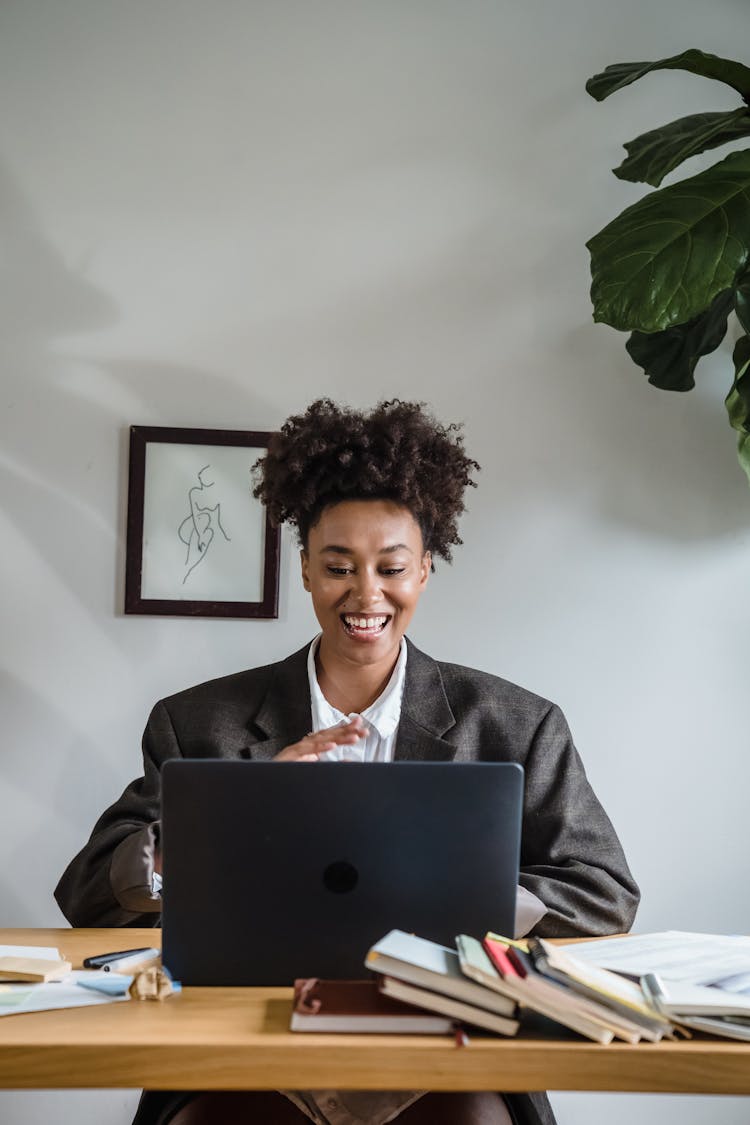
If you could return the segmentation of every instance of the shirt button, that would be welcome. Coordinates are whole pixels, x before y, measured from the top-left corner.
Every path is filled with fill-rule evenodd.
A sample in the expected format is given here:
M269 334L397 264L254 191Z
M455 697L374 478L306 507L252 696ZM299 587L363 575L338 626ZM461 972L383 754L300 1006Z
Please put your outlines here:
M333 1097L329 1097L326 1102L327 1108L332 1109L337 1108L338 1104L337 1099Z

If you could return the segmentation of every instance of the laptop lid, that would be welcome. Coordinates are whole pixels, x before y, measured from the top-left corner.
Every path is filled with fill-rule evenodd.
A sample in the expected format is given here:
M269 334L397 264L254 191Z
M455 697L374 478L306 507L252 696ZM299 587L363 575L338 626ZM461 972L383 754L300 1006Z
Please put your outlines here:
M387 932L395 927L452 946L456 934L513 933L524 781L522 767L508 763L288 763L170 759L162 769L163 961L175 978L189 985L290 985L296 977L363 978L366 950Z

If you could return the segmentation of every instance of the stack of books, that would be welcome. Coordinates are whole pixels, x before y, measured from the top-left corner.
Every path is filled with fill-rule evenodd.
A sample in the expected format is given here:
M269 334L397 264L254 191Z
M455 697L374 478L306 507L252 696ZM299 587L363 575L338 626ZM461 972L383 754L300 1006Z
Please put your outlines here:
M457 952L424 939L394 929L367 953L366 966L378 975L369 981L335 981L299 980L295 982L295 998L291 1028L298 1031L332 1031L367 1032L393 1031L427 1033L445 1033L464 1023L503 1035L514 1035L519 1027L515 1000L490 990L465 976L461 968ZM433 1013L432 1023L427 1023L426 1013Z
M646 974L641 981L644 991L655 1007L666 1017L685 1027L727 1038L750 1041L750 996L746 992L734 993L726 989L680 981L664 981L656 974Z
M456 937L456 952L396 930L377 943L367 955L366 966L381 976L380 988L385 994L445 1014L472 1025L510 1035L518 1029L518 1009L527 1007L594 1041L606 1044L617 1038L633 1044L643 1039L653 1042L674 1034L672 1021L650 1004L639 985L604 970L578 964L571 955L563 953L541 938L518 943L489 933L482 942L465 934ZM501 1027L486 1015L490 1009L502 1012L507 1026ZM447 999L459 998L463 1006L462 1014L446 1005ZM498 1001L504 1002L505 1008L495 1008Z
M506 995L514 996L519 1004L538 1012L594 1041L607 1044L616 1038L631 1043L643 1040L655 1042L675 1034L672 1022L650 1004L640 985L608 971L583 964L543 939L529 939L521 944L489 933L481 943L463 934L457 940L462 968L467 974Z
M364 964L378 975L380 989L386 996L430 1010L439 1012L457 1022L464 1023L508 1036L514 1035L519 1027L516 998L497 990L487 988L485 982L479 982L466 975L457 952L422 938L394 929L369 950Z
M675 1036L675 1027L668 1013L654 1004L639 985L609 971L575 961L575 957L539 938L517 943L490 933L481 941L466 935L457 936L455 950L395 929L369 949L365 963L376 979L359 982L297 981L292 1029L318 1031L407 1031L442 1034L462 1024L507 1036L517 1033L521 1008L533 1010L596 1042L607 1044L616 1038L629 1043Z

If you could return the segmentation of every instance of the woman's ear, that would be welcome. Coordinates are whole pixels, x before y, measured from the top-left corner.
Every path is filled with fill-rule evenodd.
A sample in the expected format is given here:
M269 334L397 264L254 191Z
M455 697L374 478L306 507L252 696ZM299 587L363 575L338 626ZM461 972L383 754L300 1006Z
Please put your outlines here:
M432 567L432 559L430 551L426 551L423 556L420 563L420 584L423 588L428 580Z
M304 589L309 592L310 591L309 572L309 557L308 553L304 548L300 552L301 570L302 580Z

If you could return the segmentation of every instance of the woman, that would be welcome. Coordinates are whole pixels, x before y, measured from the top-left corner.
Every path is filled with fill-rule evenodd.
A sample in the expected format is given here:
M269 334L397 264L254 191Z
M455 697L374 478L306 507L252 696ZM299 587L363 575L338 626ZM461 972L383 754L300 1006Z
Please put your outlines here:
M55 895L73 926L159 925L159 771L168 757L251 757L282 761L440 759L519 761L526 771L517 932L554 936L609 933L629 929L639 897L611 823L590 788L561 711L546 701L495 676L430 659L406 640L405 633L429 579L434 555L450 561L465 491L478 464L466 456L458 426L443 427L418 404L393 400L363 414L320 399L273 434L267 456L258 462L255 495L266 504L273 522L295 525L301 546L302 579L322 630L313 643L279 663L199 685L155 705L143 738L144 773L98 821L88 843L63 875ZM207 1095L145 1094L135 1122L186 1125L209 1122L371 1124L483 1125L547 1125L554 1120L545 1095L304 1092L277 1094Z

